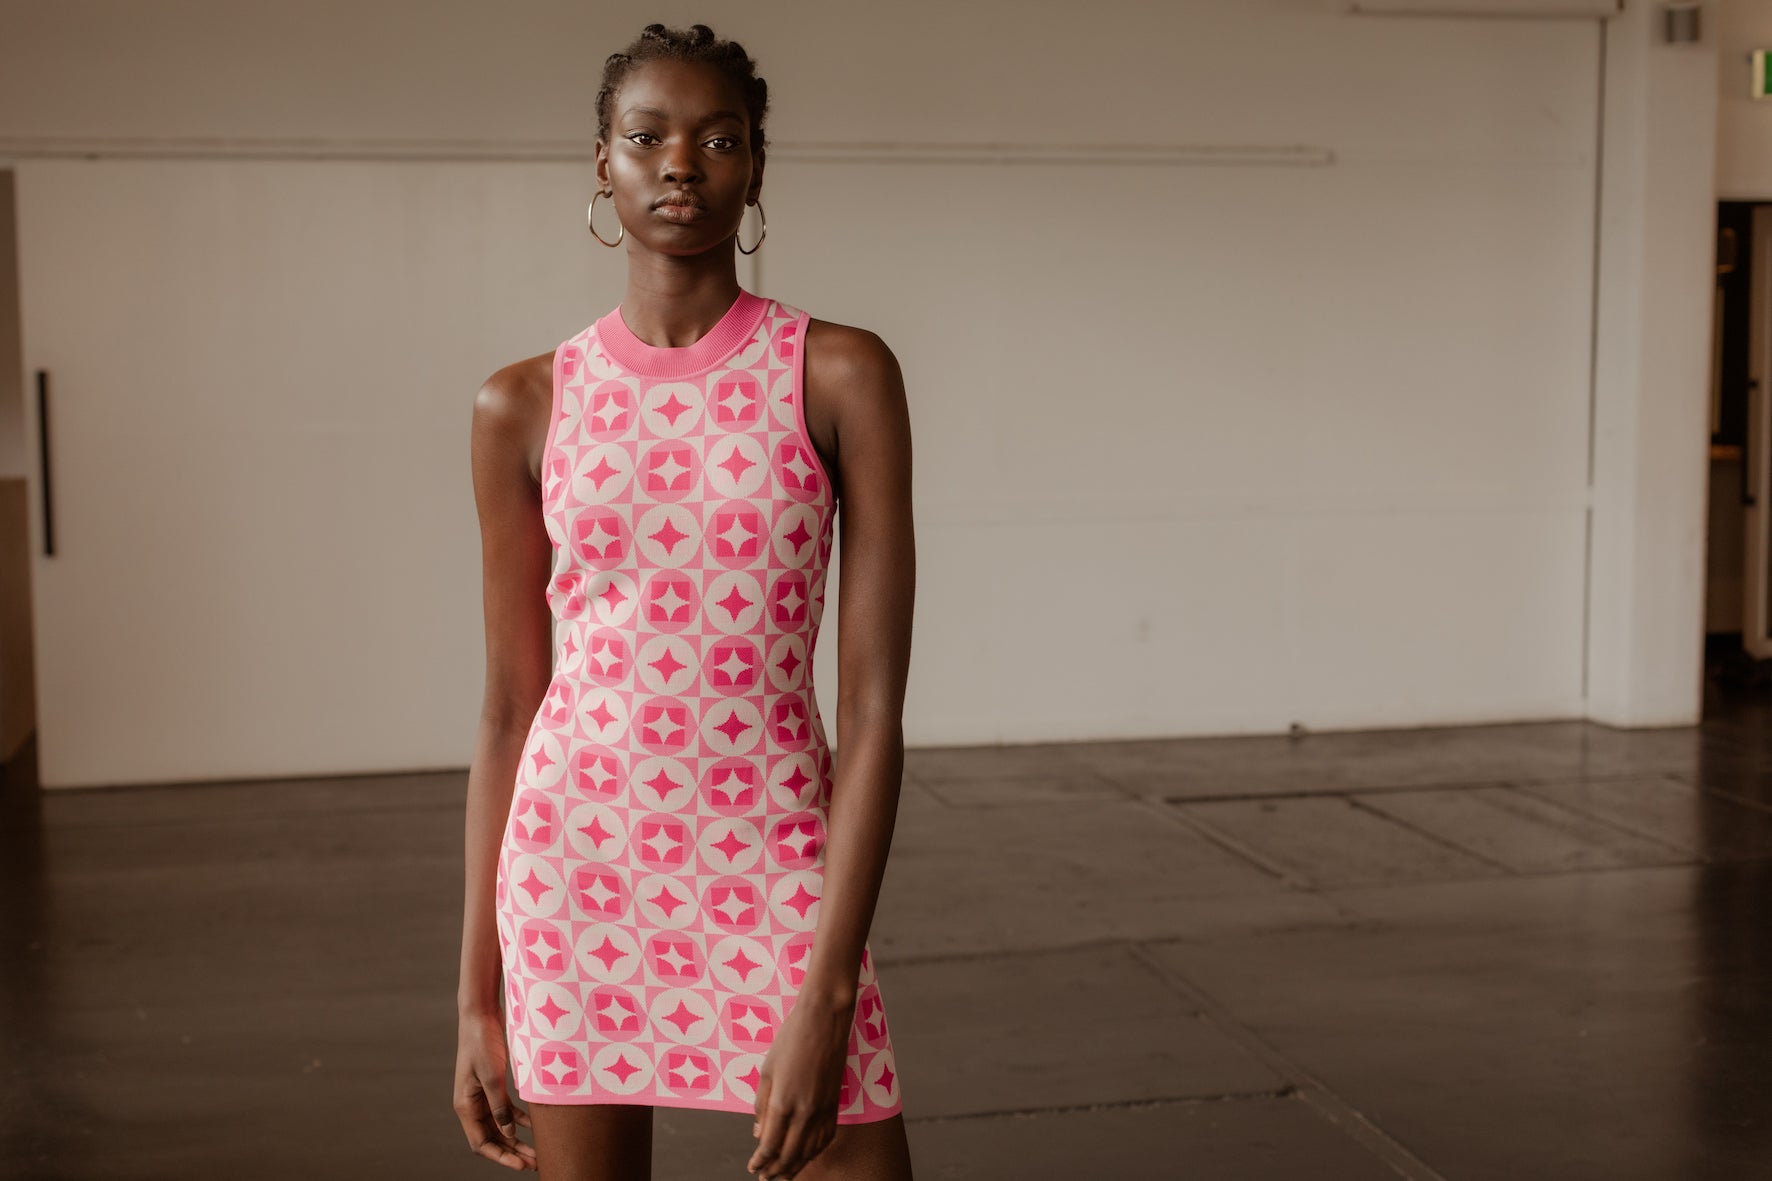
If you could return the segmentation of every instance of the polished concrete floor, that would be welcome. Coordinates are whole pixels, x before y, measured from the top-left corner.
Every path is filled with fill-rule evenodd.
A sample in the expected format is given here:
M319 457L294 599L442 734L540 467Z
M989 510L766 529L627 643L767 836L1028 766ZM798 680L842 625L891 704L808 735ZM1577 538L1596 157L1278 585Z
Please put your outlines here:
M1278 737L911 751L891 862L873 935L919 1179L980 1178L1614 1181L1772 1178L1772 688L1725 696L1713 687L1703 727L1636 732L1568 722ZM463 773L47 793L31 788L28 758L7 768L0 856L6 927L0 967L0 1178L428 1178L515 1176L469 1154L451 1108ZM660 1110L655 1144L659 1179L741 1178L752 1144L744 1115Z

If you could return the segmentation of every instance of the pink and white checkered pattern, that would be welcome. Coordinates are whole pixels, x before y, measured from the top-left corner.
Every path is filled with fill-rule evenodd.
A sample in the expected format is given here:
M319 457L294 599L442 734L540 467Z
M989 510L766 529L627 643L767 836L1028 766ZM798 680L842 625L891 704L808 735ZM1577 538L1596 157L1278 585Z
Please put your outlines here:
M555 555L547 595L555 620L555 675L528 735L497 866L497 923L503 958L508 1043L518 1096L536 1103L620 1103L752 1112L763 1058L801 985L820 910L832 762L811 679L835 517L834 490L806 430L802 399L806 313L745 291L700 342L677 349L647 345L628 329L618 307L557 347L541 502ZM863 956L838 1122L883 1120L902 1110L894 1053L871 954Z

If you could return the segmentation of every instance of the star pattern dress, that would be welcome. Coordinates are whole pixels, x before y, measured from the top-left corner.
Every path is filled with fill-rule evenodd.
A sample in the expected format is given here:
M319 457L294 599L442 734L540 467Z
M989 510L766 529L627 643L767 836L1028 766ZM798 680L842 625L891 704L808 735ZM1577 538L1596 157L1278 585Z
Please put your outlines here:
M803 401L806 312L743 290L717 324L694 345L665 349L638 339L615 309L559 345L554 355L553 408L543 465L542 509L554 556L547 597L554 619L554 678L528 732L497 862L496 897L507 1041L517 1095L542 1104L624 1103L753 1112L765 1053L800 990L819 915L833 764L811 679L834 528L835 491L806 430ZM862 957L838 1123L884 1120L902 1109L893 1045L870 949Z

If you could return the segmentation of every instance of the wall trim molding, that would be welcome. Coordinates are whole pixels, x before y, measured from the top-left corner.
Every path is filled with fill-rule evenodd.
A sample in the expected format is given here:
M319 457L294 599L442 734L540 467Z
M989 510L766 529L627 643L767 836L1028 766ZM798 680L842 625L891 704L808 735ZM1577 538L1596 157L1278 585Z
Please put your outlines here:
M1624 0L1484 0L1478 3L1471 0L1346 0L1344 14L1349 16L1479 19L1542 20L1604 20L1617 17L1623 13Z
M581 140L361 139L318 137L37 137L0 135L0 159L252 159L504 162L593 162L593 146ZM1306 145L1174 144L1151 145L1027 144L994 142L780 141L770 144L767 159L803 163L1049 164L1100 163L1169 166L1270 164L1317 167L1335 162L1330 148Z

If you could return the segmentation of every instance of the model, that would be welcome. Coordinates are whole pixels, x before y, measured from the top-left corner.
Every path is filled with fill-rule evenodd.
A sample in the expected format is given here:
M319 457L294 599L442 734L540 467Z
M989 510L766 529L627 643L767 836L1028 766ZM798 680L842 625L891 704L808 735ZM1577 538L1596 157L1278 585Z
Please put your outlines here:
M607 61L597 101L596 182L588 228L606 246L625 247L627 282L622 302L550 351L498 370L475 396L471 455L484 561L487 684L466 803L466 885L455 1106L472 1148L491 1159L552 1178L617 1181L650 1177L653 1107L747 1112L754 1142L747 1171L764 1178L910 1178L898 1061L868 937L896 819L915 577L909 417L899 363L879 337L739 287L735 254L761 245L767 87L744 48L699 24L682 31L655 24ZM838 517L841 525L836 757L814 695L812 671ZM737 243L748 206L758 206L758 244Z

